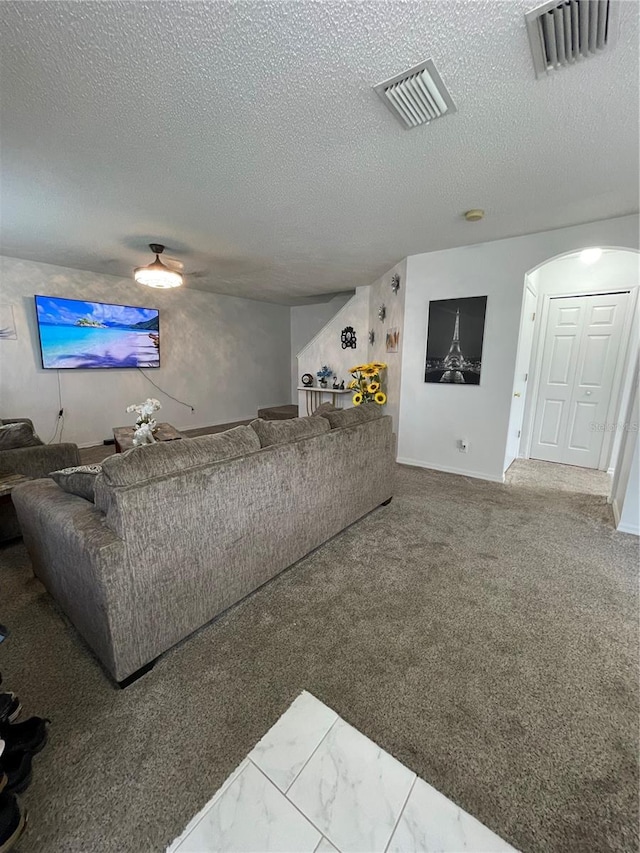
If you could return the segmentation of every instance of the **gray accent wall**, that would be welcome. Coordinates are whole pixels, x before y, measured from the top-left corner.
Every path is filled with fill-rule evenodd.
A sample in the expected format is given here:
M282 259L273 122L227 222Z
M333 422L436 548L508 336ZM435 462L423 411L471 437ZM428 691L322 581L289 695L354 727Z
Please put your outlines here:
M203 426L255 417L258 407L285 404L290 400L291 352L290 307L203 292L184 287L171 291L158 291L139 285L129 279L0 256L0 302L12 305L18 340L0 340L0 417L30 417L44 442L53 435L59 408L58 379L65 416L63 439L87 446L111 437L112 426L133 424L133 416L125 412L127 405L155 396L163 403L158 419L174 424L178 429ZM195 411L172 400L156 389L137 369L81 370L43 370L41 364L34 300L34 294L159 308L161 329L161 368L143 372L171 395L193 406Z

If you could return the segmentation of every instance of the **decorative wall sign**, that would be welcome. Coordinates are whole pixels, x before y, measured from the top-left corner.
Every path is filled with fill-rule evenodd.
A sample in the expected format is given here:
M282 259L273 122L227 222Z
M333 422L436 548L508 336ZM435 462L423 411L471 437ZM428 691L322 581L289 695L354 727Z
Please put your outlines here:
M343 349L351 348L355 349L357 345L356 334L354 328L349 326L344 328L341 334L341 343Z
M379 306L378 313L378 317L381 322L383 322L386 316L386 306L383 304Z
M394 353L398 351L399 337L399 329L396 327L387 329L386 336L386 351L389 353Z
M0 304L0 339L9 340L17 340L17 335L13 311L13 305L6 303Z
M391 289L394 294L397 294L400 288L400 278L399 274L393 274L391 281Z
M480 380L487 296L440 300L429 302L429 312L425 374L425 383L480 385Z
M372 327L368 334L368 338L369 344L373 345L375 341L375 331Z
M314 380L312 375L308 373L306 373L302 375L301 379L303 386L308 387L312 387L313 385Z

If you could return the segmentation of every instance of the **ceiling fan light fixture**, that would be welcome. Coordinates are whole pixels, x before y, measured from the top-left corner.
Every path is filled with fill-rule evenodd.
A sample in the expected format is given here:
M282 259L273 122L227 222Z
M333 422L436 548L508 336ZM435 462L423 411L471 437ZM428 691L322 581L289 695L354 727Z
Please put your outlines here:
M150 250L156 254L156 260L149 265L138 267L134 269L134 278L137 283L147 286L160 289L168 289L178 287L183 284L183 278L181 274L172 270L161 261L159 256L163 252L165 247L160 244L149 244Z

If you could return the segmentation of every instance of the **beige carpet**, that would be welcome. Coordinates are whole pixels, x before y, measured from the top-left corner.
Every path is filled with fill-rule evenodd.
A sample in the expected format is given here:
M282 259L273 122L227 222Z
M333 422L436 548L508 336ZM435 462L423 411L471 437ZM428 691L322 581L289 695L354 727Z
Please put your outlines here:
M614 531L609 507L600 494L535 486L535 477L502 485L402 467L393 504L372 513L164 657L151 674L123 692L115 690L31 574L22 544L0 549L0 621L8 623L15 635L0 647L0 665L7 685L19 691L27 710L52 717L50 745L35 760L34 782L24 798L32 817L21 851L160 852L184 827L248 751L305 688L430 783L522 851L634 851L638 843L638 539Z

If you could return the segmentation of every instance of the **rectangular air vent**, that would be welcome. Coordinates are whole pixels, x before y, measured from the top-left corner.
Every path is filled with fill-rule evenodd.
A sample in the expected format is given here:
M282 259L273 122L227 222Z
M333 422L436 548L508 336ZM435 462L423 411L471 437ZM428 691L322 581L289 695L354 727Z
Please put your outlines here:
M590 57L610 46L613 40L614 26L614 17L617 12L617 0L565 0L559 4L556 0L552 0L525 14L525 18L537 77L550 73L564 66L568 66L581 59Z
M456 112L456 107L440 76L437 71L432 60L427 60L400 74L373 87L383 101L405 129L411 129L441 117L446 114Z

